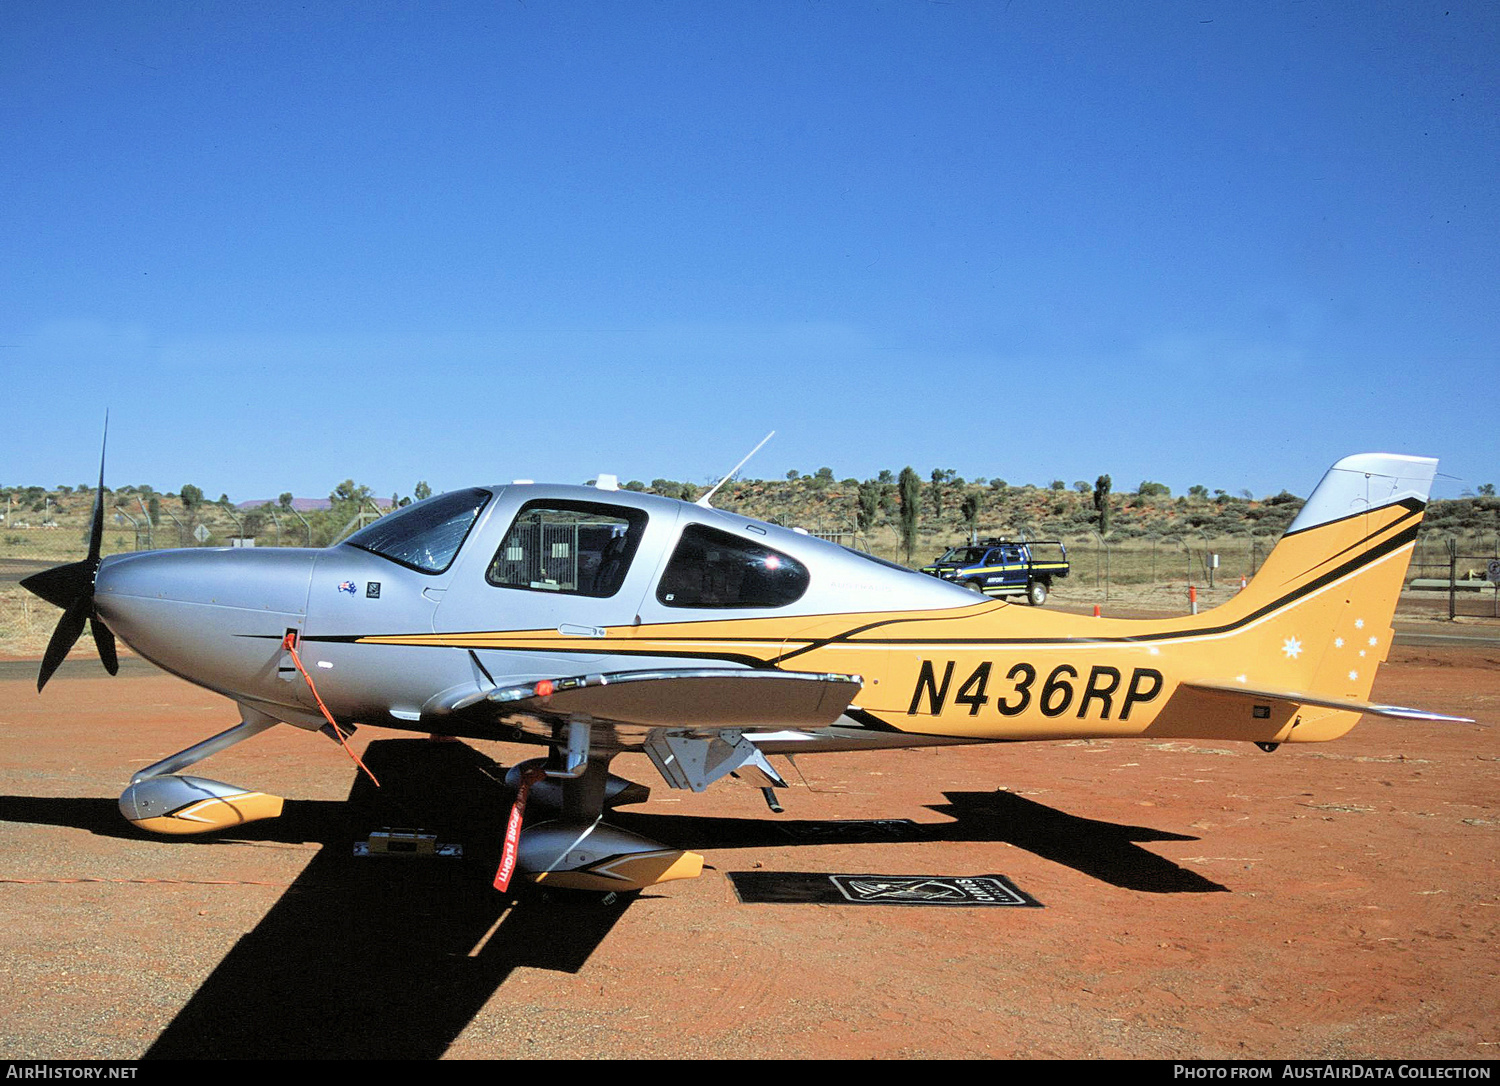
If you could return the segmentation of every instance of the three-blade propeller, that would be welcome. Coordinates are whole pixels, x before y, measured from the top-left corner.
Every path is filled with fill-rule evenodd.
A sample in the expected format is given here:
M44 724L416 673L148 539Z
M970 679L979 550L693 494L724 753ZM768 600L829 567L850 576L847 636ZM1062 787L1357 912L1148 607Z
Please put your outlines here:
M118 673L118 660L114 636L94 612L95 580L100 565L103 527L104 475L104 446L107 442L107 417L106 431L101 450L100 475L93 508L87 558L53 568L21 580L22 587L64 610L43 657L37 683L39 693L82 634L85 623L89 626L102 663L111 676Z

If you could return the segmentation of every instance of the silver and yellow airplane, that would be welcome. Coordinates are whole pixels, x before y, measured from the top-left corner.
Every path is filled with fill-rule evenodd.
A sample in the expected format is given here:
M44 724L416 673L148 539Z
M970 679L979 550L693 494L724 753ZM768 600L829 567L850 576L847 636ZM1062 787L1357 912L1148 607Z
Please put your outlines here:
M120 801L124 816L148 831L196 834L280 813L281 798L181 773L187 766L282 722L342 740L359 724L475 739L536 742L547 756L512 770L519 790L556 816L522 828L510 858L519 872L550 885L623 891L700 873L702 859L605 823L604 811L630 791L607 767L619 752L645 752L671 787L699 791L732 772L766 788L786 787L767 755L1029 740L1138 737L1244 740L1268 749L1341 737L1364 713L1425 720L1460 719L1368 702L1375 671L1390 649L1392 616L1436 468L1435 459L1365 453L1331 467L1250 585L1222 607L1197 615L1155 620L1099 619L1006 604L811 536L710 507L616 489L607 475L588 487L518 483L458 490L406 507L327 549L198 549L101 556L103 466L87 559L30 577L23 585L66 610L41 665L40 690L88 623L107 669L116 670L115 635L157 666L236 702L242 722L135 775Z

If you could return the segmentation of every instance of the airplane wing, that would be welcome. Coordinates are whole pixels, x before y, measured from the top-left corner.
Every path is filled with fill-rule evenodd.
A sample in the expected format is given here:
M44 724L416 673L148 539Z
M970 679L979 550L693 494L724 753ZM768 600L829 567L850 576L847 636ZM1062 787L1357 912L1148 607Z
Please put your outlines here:
M472 693L450 706L454 712L472 718L478 714L529 733L550 737L554 725L582 720L611 727L622 739L638 739L658 728L705 736L730 729L741 731L776 731L823 728L837 721L862 687L862 679L852 675L718 668L627 671L547 679Z
M1295 692L1254 689L1235 683L1229 684L1205 681L1187 681L1180 685L1186 688L1236 697L1248 703L1278 703L1288 706L1313 706L1352 711L1398 719L1436 722L1473 723L1473 719L1428 712L1416 709Z

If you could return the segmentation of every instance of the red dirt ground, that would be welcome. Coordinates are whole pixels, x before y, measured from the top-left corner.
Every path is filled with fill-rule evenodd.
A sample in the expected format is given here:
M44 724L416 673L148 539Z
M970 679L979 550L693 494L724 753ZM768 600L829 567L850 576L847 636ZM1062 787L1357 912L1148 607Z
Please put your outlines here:
M485 888L503 808L490 763L464 746L428 744L365 728L387 787L371 797L346 756L326 739L284 727L211 759L198 772L289 796L287 815L214 840L145 838L119 819L114 800L133 770L234 723L228 702L138 665L109 680L95 664L70 662L41 698L19 668L0 670L0 1012L0 1058L135 1058L143 1055L509 1057L1362 1057L1493 1058L1498 1046L1500 643L1395 648L1375 687L1376 699L1474 716L1478 725L1421 725L1368 718L1345 740L1263 753L1248 745L1213 742L1073 742L804 758L784 816L769 815L755 790L733 783L699 795L668 791L642 757L620 758L616 772L654 787L652 801L614 819L704 854L711 870L614 905L563 895L504 898ZM725 872L755 870L1007 875L1047 907L1009 910L739 904ZM409 815L466 844L467 861L352 860L351 842L382 819ZM929 825L927 838L808 844L781 830L809 820L907 818ZM503 766L531 752L495 743L479 751Z

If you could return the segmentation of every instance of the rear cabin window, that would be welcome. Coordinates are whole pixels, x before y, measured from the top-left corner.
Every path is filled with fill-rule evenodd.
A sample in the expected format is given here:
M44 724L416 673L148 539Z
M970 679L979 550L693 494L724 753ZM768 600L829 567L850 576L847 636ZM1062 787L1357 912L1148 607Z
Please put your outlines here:
M416 503L379 519L348 538L346 542L423 573L434 574L444 572L453 561L479 514L490 499L490 491L477 488L452 492Z
M620 589L649 519L644 511L585 502L543 500L524 504L487 570L487 580L494 586L609 598Z
M787 605L799 599L806 591L810 580L806 568L794 558L743 538L697 523L686 527L659 583L656 595L659 602L668 607L739 608L771 608Z

